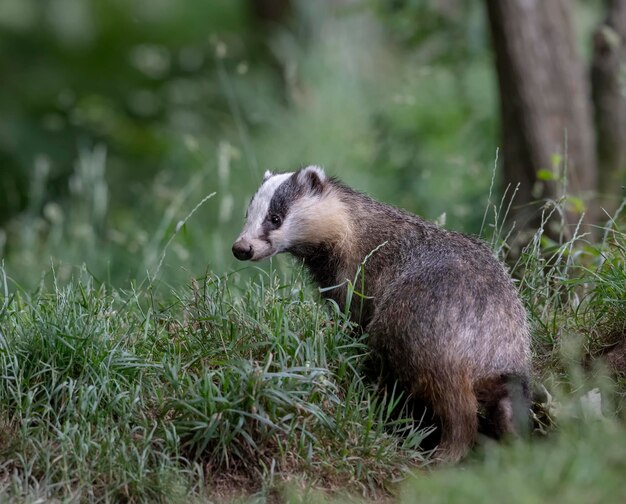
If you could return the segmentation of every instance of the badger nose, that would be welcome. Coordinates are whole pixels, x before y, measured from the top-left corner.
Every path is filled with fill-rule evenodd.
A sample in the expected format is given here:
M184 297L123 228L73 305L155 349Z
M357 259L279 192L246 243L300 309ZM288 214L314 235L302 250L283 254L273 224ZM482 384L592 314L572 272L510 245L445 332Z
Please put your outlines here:
M253 255L253 249L252 245L244 240L239 240L234 243L232 247L232 251L235 257L239 260L245 261L251 259Z

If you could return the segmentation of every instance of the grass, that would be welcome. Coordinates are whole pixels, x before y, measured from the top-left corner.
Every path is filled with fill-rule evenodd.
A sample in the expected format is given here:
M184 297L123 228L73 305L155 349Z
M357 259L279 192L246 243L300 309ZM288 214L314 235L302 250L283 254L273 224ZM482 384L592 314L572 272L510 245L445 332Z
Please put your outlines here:
M558 435L554 435L549 441L529 443L518 443L510 447L487 450L479 460L473 461L461 469L447 469L424 475L419 473L403 487L401 494L402 502L447 503L480 502L491 503L512 502L527 503L542 502L595 503L623 502L626 494L623 475L626 468L626 447L623 443L625 428L610 421L585 423L571 421L566 428L561 427Z
M378 500L393 495L404 501L451 502L488 497L497 502L510 491L521 502L533 502L548 496L582 502L604 502L620 495L624 454L618 439L624 435L625 380L608 373L597 358L613 350L626 333L626 236L614 220L596 243L578 229L557 243L546 237L542 226L519 253L513 271L532 324L536 385L549 391L535 410L539 439L507 446L482 443L469 461L457 468L431 470L429 455L418 446L426 432L404 411L402 394L382 395L371 372L366 338L348 320L349 313L312 295L299 268L265 270L250 268L220 277L210 272L182 287L169 287L160 273L168 256L185 237L193 215L212 197L209 193L183 218L175 218L183 202L174 199L153 240L147 240L142 256L147 280L123 290L94 276L87 268L68 270L59 278L56 262L42 275L37 288L28 290L14 280L3 266L0 270L0 499L26 503L34 500L164 502L244 498L318 501L353 496ZM51 231L41 249L9 263L15 267L71 243L74 228L97 229L100 221L95 190L71 200L77 211ZM503 202L492 210L491 245L496 255L505 258L513 241L500 224L509 208ZM86 153L77 167L76 180L102 180L103 152ZM360 283L357 275L347 294L357 310ZM559 202L546 206L546 223L561 211ZM87 237L92 255L102 259L107 253L96 253L97 241ZM597 476L598 484L589 485L586 471ZM493 472L502 475L495 486L491 481Z
M257 271L253 280L245 280L236 273L223 277L210 274L166 295L152 284L123 291L97 281L84 269L76 271L72 280L59 286L54 272L31 294L13 286L5 269L0 270L0 454L0 497L16 501L48 500L91 501L177 501L242 495L316 500L346 493L377 499L394 493L406 501L453 502L487 496L496 503L511 491L519 502L533 502L549 496L574 502L606 502L625 493L620 476L626 459L620 437L626 434L620 404L623 391L606 373L584 374L579 353L570 352L573 345L592 357L624 335L626 306L626 236L615 227L601 244L592 246L576 235L561 245L544 244L540 231L522 253L514 271L532 321L538 378L557 397L544 406L559 424L558 433L541 440L509 446L484 444L462 467L430 471L428 455L418 448L425 431L397 411L402 395L383 396L367 373L369 356L365 339L336 307L312 299L298 270L286 279L275 271ZM580 408L594 386L600 386L604 417L592 409L591 417ZM497 484L491 483L491 473L499 473Z
M229 280L211 276L182 293L175 293L166 307L148 292L121 292L96 283L85 271L74 282L29 294L17 292L4 297L1 310L0 385L1 450L0 487L5 498L92 500L179 500L189 494L205 498L210 488L238 488L242 481L249 491L265 491L288 475L322 488L349 488L372 496L388 483L427 460L417 448L422 432L411 422L390 416L399 398L380 397L374 386L361 378L368 351L362 337L353 332L347 319L304 296L298 279L281 285L275 275L267 275L236 290Z
M120 97L93 97L92 86L78 87L60 117L86 119L85 140L69 127L60 157L48 144L14 141L22 153L52 152L33 158L27 207L0 228L0 349L0 501L195 502L241 500L329 501L358 499L439 502L510 501L623 502L625 379L609 373L596 357L608 356L626 333L626 237L614 221L598 240L580 231L553 243L540 228L519 255L513 273L531 320L536 382L548 389L535 412L542 434L529 442L493 445L484 442L462 466L435 469L418 444L425 432L402 414L402 395L382 396L370 375L367 341L332 304L320 302L306 287L300 272L276 259L268 272L251 268L221 276L200 271L225 272L234 268L229 249L248 197L265 169L289 170L303 163L317 163L376 197L438 220L455 228L480 230L482 214L474 202L486 194L495 133L492 67L479 9L474 5L452 30L438 30L434 44L412 46L389 41L410 17L401 13L395 24L386 25L363 9L342 9L334 15L317 12L312 2L296 2L300 26L278 30L269 43L285 88L276 92L275 75L256 65L243 36L227 34L222 42L218 15L211 30L203 23L182 49L157 36L147 49L163 49L175 61L191 48L208 62L203 68L166 76L163 85L149 90L129 76ZM119 111L135 101L136 90L167 104L166 117L143 129ZM114 75L134 70L123 55L135 49L137 30L115 30ZM492 248L500 258L511 254L512 238L499 224L509 209L502 203L493 207ZM467 48L460 57L445 53L451 33L464 36ZM50 79L17 74L18 84L56 82ZM89 64L72 66L79 74L101 59L85 51ZM190 95L188 101L168 103L176 89ZM29 139L37 129L32 125L21 134ZM185 17L178 26L187 33L190 25ZM558 213L563 201L545 209ZM359 280L352 286L358 303ZM114 12L116 26L125 18ZM23 68L47 69L37 63Z

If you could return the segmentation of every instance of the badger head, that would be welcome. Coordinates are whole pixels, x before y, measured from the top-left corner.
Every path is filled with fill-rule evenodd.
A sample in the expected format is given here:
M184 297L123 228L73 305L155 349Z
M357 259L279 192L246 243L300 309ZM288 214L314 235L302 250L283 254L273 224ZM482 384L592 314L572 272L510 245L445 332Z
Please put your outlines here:
M338 230L341 213L340 204L323 169L316 166L309 166L298 171L279 174L266 172L262 183L248 206L244 228L231 250L237 259L257 261L285 251L292 251L303 246L316 246Z

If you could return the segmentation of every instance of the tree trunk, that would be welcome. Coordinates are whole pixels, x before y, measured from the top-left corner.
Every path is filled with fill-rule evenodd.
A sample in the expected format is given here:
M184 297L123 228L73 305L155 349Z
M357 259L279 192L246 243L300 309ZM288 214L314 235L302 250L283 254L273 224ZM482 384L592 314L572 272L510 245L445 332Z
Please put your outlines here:
M292 6L291 4L291 0L249 0L250 7L256 18L266 23L278 23L282 21L290 14Z
M597 138L599 215L596 219L600 222L608 220L607 213L612 216L624 197L624 185L626 181L626 105L623 89L625 84L624 74L626 62L626 0L610 0L608 4L607 16L604 21L595 31L593 41L593 57L591 69L591 78Z
M535 230L541 216L539 210L544 199L559 199L564 193L584 199L589 205L596 183L595 142L587 81L583 68L575 47L570 16L570 0L486 0L500 90L504 186L519 187L509 219L516 222L516 229ZM580 217L573 205L568 205L567 221L570 232Z

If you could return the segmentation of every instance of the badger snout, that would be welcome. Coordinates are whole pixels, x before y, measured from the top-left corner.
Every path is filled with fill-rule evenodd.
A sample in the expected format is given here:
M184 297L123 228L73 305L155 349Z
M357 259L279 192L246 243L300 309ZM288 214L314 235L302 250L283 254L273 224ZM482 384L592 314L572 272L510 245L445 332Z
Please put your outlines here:
M237 259L243 261L252 259L254 253L253 246L245 240L241 239L234 243L232 247L232 251L234 255Z

